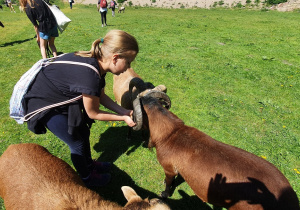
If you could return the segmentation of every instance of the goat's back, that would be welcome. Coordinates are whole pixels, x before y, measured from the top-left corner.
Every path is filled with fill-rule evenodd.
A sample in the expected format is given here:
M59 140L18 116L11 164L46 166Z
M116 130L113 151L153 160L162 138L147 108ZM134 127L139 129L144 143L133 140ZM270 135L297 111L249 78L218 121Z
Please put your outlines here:
M3 198L6 209L77 209L79 206L86 210L88 203L95 203L95 206L102 206L104 209L112 209L115 204L106 204L104 208L103 202L99 195L85 187L79 176L76 173L67 163L51 154L42 146L35 144L19 144L15 145L10 145L0 158L0 196Z
M266 210L298 209L299 203L296 194L285 177L274 165L263 159L242 149L216 141L204 133L192 127L183 126L174 138L175 139L168 141L174 145L168 147L177 156L172 156L176 168L181 175L199 197L210 203L219 204L227 207L234 206L236 201L236 209L261 209L257 206L248 204L248 202L257 203L261 205Z
M157 101L150 98L141 99L148 118L151 139L150 144L156 147L157 158L167 174L175 175L179 173L198 196L204 201L232 209L260 209L259 205L264 207L265 210L286 209L299 209L299 202L296 194L283 174L273 165L267 161L257 156L239 148L217 141L195 128L184 125L182 121L174 114L161 106ZM252 201L254 205L249 205Z

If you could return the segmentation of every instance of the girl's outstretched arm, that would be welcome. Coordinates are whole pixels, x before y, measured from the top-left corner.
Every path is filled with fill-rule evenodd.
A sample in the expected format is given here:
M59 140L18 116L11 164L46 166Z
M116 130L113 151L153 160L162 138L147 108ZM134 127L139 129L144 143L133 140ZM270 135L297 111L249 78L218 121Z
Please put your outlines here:
M110 99L106 94L101 94L101 97L93 96L85 94L83 94L83 101L84 107L89 118L96 120L103 121L124 121L131 127L135 126L135 124L130 115L132 112L131 110L127 110L122 107L121 107ZM100 102L100 97L101 99L101 104L107 108L113 111L118 113L119 114L110 113L105 111L99 110Z

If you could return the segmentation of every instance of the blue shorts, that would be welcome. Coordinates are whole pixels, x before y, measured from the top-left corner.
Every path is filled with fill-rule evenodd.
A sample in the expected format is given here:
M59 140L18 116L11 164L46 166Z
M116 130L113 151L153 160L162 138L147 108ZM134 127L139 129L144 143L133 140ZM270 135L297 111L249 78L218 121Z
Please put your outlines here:
M39 35L41 39L48 40L52 37L57 37L59 36L57 28L57 26L55 26L55 27L51 29L48 33L39 32Z

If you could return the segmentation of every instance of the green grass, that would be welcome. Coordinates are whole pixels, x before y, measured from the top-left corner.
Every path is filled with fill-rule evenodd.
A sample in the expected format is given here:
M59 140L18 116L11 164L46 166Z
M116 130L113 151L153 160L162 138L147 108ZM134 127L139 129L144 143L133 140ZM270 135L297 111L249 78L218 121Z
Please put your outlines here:
M273 11L266 12L246 10L214 9L210 10L198 9L165 9L132 7L126 9L126 13L118 14L113 19L108 12L108 27L102 28L100 17L95 6L74 5L72 12L67 5L60 4L61 9L72 21L65 32L55 41L59 52L71 52L79 50L89 50L92 42L96 39L104 36L110 29L119 29L127 31L136 37L141 50L132 66L145 80L158 84L166 84L172 103L171 110L189 125L198 128L218 140L238 147L265 158L276 166L287 178L299 197L300 193L300 146L299 97L300 55L299 12L284 13ZM1 87L0 110L0 155L11 144L27 142L33 142L43 145L53 154L61 158L71 165L70 154L67 146L49 132L44 135L36 135L28 131L26 125L19 125L9 117L9 101L13 87L22 74L41 58L34 36L34 28L24 13L10 13L7 8L0 12L0 19L6 27L0 29L1 34L0 45L0 83ZM94 158L114 162L112 181L108 187L96 190L104 197L124 205L125 201L120 189L123 184L131 186L143 197L156 197L164 188L163 182L164 176L162 168L156 159L155 149L149 150L142 145L145 138L141 132L134 133L133 141L126 141L127 128L124 123L97 122L92 129L91 140L92 154ZM176 189L173 195L167 202L173 209L211 209L211 206L202 202L184 181ZM112 76L108 74L106 91L112 98Z

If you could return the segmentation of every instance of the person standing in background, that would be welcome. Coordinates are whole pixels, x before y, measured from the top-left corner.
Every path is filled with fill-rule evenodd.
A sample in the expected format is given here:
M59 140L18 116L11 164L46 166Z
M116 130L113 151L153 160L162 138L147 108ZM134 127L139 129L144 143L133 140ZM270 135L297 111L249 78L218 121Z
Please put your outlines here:
M106 20L107 8L107 0L98 0L98 8L100 8L99 11L101 15L102 28L104 26L107 26Z
M10 11L16 13L12 5L12 4L11 0L7 0L7 4L10 9Z
M72 5L74 2L74 0L69 0L70 8L71 9L72 9Z
M117 4L115 0L111 0L110 7L112 10L112 17L115 17L115 7Z
M25 8L25 11L28 17L34 26L37 38L37 41L40 47L41 54L43 59L47 58L46 49L48 45L48 43L52 51L54 57L58 56L57 55L57 51L54 42L56 37L60 36L59 35L58 33L56 20L54 16L46 3L41 0L19 0L22 8Z

